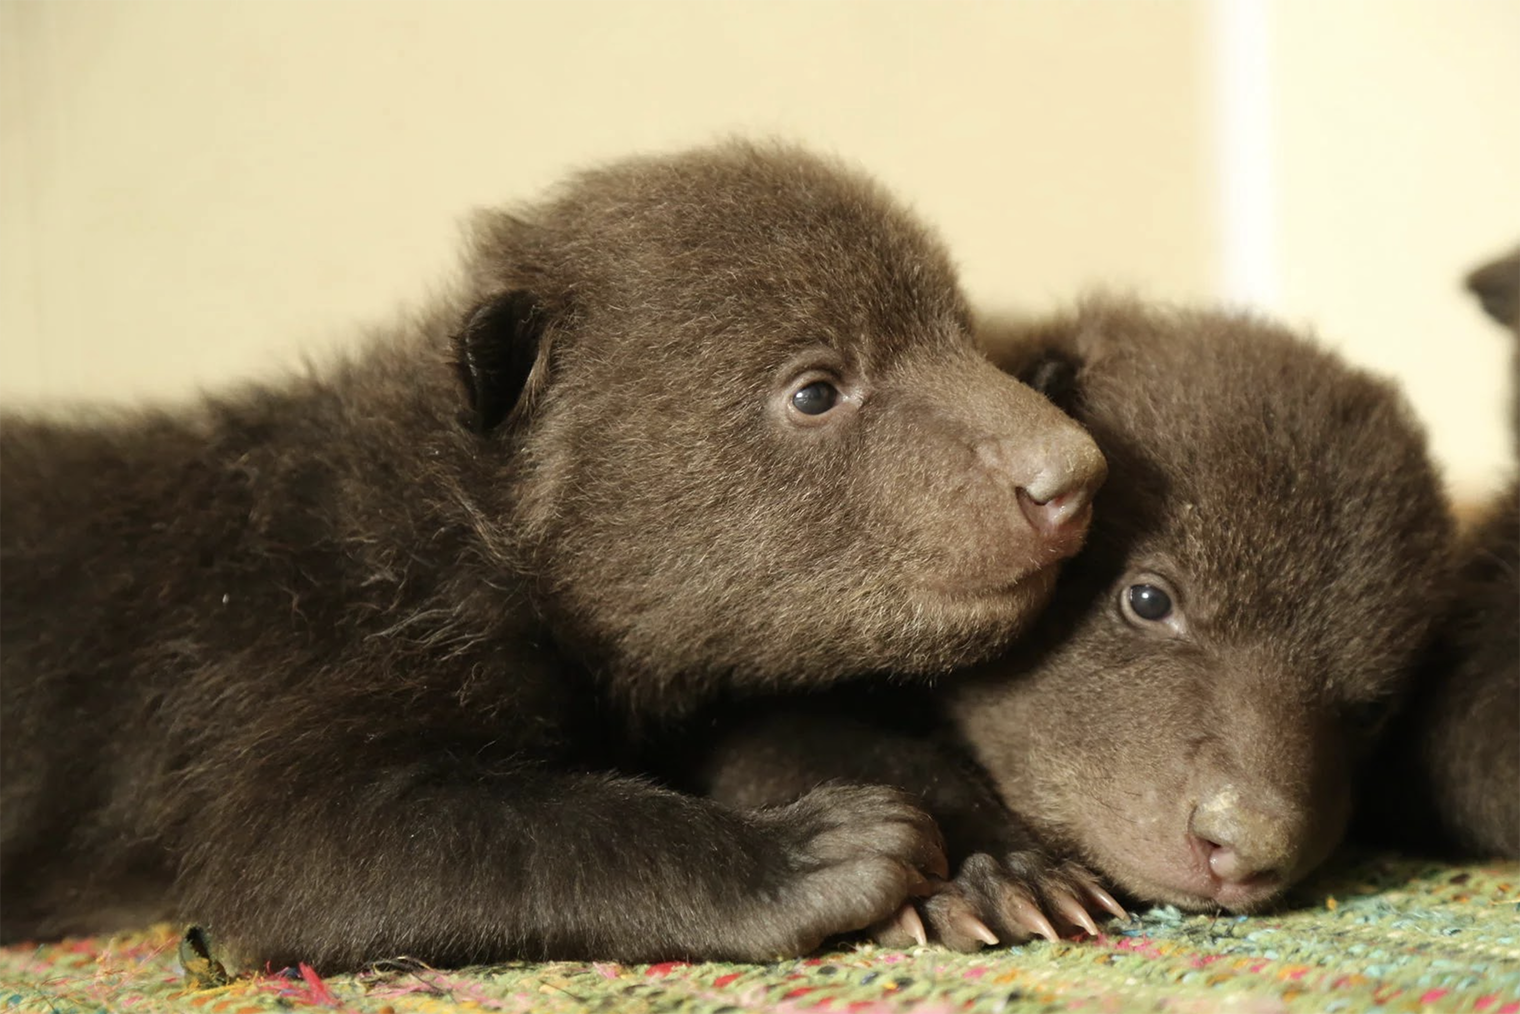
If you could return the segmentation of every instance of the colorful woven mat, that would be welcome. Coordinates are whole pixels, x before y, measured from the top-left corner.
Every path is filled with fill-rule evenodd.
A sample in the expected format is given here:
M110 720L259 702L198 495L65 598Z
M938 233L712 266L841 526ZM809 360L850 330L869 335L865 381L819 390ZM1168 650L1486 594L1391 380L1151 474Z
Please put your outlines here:
M208 989L192 988L178 959L178 933L168 926L134 934L0 950L0 1011L77 1012L201 1011L207 1014L237 1014L310 1008L390 1014L468 1010L542 1012L601 1011L730 1014L755 1008L788 1012L1084 1012L1088 1011L1265 1012L1470 1011L1482 1014L1520 1014L1520 868L1513 864L1452 866L1375 856L1345 862L1298 890L1291 905L1265 917L1185 916L1170 908L1151 909L1128 924L1109 923L1101 937L958 955L932 947L894 953L863 944L814 958L762 966L714 964L515 963L456 972L409 967L322 978L304 967Z

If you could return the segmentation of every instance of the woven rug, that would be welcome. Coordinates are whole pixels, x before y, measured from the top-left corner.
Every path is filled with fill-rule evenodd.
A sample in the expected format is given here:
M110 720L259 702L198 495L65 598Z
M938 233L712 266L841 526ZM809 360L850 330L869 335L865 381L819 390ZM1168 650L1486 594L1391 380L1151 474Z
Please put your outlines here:
M198 1011L219 1014L312 1008L390 1014L467 1010L557 1012L583 1011L732 1013L747 1010L858 1012L910 1011L935 1014L976 1010L1020 1012L1216 1011L1265 1012L1470 1011L1485 1014L1520 1014L1520 865L1449 866L1386 856L1344 860L1305 886L1277 913L1250 917L1185 915L1166 907L1145 912L1127 924L1109 923L1100 937L957 955L931 946L900 953L860 944L807 959L762 966L717 964L518 963L448 972L421 967L393 967L361 974L322 978L306 967L202 989L179 962L179 932L167 925L138 933L0 950L0 1011L79 1012Z

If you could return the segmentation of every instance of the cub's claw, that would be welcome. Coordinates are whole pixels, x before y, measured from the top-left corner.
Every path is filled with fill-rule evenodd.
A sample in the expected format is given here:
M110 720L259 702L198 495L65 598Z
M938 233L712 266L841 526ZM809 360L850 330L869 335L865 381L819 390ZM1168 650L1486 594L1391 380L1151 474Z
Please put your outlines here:
M1038 937L1053 941L1061 937L1056 925L1091 935L1098 934L1098 920L1110 915L1127 918L1127 913L1086 869L1071 863L1053 863L1039 852L1025 851L997 858L983 852L967 857L954 880L942 885L936 894L918 903L931 937L951 949L967 952L1002 943L1017 944Z
M906 949L913 946L925 946L929 941L923 921L912 902L904 904L894 915L873 927L868 935L881 946L892 949Z

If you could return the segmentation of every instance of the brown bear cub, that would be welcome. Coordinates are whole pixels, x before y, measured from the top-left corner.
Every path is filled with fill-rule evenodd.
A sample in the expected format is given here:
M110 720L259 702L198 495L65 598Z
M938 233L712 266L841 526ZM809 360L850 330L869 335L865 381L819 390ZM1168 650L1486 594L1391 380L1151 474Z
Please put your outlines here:
M1116 301L1090 304L1070 319L990 337L999 361L1060 399L1094 436L1110 464L1086 548L1069 564L1041 621L1006 657L943 684L943 725L903 718L899 699L889 734L858 729L852 760L792 711L752 718L717 748L705 784L720 797L759 803L831 777L886 781L916 794L945 830L957 877L919 908L939 940L963 950L1069 927L1093 928L1087 911L1110 907L1092 885L1093 872L1134 899L1247 912L1269 902L1326 857L1346 831L1355 774L1391 704L1404 689L1435 614L1450 525L1421 429L1396 391L1285 330L1240 315L1160 310ZM888 694L861 695L854 714L888 715ZM777 777L766 739L789 743L785 777Z
M1376 844L1395 844L1451 856L1520 858L1520 486L1512 479L1457 546L1457 568L1449 600L1413 693L1387 735L1380 762L1368 770L1366 837ZM1520 249L1471 273L1467 284L1489 313L1520 339ZM1512 377L1513 425L1520 441L1520 376ZM1520 375L1520 344L1511 351Z
M886 672L934 675L991 655L1018 633L1049 594L1057 562L1077 549L1104 463L1080 427L979 354L947 254L868 179L795 150L734 143L667 158L636 159L579 175L540 204L481 218L466 278L454 294L327 372L210 398L195 409L66 420L7 416L0 437L4 736L0 746L0 938L9 942L169 917L203 923L238 966L304 962L332 971L402 954L436 964L527 958L762 959L795 954L890 914L945 865L937 829L903 794L879 788L827 787L780 808L744 811L660 787L628 762L640 737L711 699Z

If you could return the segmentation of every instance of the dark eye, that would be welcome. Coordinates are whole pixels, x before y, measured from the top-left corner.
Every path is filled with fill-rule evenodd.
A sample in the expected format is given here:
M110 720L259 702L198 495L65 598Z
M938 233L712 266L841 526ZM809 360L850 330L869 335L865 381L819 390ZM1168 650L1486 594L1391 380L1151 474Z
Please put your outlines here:
M1161 621L1171 614L1173 606L1170 596L1159 587L1149 584L1136 584L1130 586L1126 592L1129 606L1135 615L1144 620Z
M833 385L825 381L815 381L795 391L791 397L792 406L803 414L812 416L821 415L834 407L839 400L839 392Z

